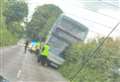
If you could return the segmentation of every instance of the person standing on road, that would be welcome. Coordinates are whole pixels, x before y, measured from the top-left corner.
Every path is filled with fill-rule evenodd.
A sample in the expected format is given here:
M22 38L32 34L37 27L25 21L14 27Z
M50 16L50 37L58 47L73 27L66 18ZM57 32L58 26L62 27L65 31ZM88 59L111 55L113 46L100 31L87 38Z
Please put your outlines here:
M25 45L25 49L24 53L26 53L29 43L28 39L27 41L26 39Z
M40 55L41 53L40 58L41 64L45 66L48 66L48 61L49 49L49 45L47 44L45 44L42 49Z
M40 63L41 63L41 49L43 45L43 42L40 42L40 46L41 47L37 48L36 52L37 58L37 62Z
M41 42L39 40L36 45L36 49L35 53L37 57L37 61L39 64L40 60L40 52Z

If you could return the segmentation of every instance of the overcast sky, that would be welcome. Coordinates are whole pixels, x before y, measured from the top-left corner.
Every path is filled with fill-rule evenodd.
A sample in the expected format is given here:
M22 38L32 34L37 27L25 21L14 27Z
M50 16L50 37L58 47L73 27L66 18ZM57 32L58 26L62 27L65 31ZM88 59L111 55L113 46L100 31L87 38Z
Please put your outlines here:
M68 15L74 19L80 22L85 25L89 28L91 32L90 32L88 37L93 37L98 35L96 34L104 35L104 36L108 34L113 27L119 22L120 22L120 9L117 9L113 11L114 10L108 9L103 8L98 10L98 11L98 13L95 12L93 12L85 8L84 4L79 0L28 0L29 6L29 17L31 17L34 11L34 7L35 8L40 5L47 4L54 4L58 6L62 9L64 13ZM120 24L118 28L112 35L113 36L120 36ZM109 15L108 16L104 16L103 14ZM97 14L99 13L102 13L102 16L101 14ZM94 33L91 33L92 32Z

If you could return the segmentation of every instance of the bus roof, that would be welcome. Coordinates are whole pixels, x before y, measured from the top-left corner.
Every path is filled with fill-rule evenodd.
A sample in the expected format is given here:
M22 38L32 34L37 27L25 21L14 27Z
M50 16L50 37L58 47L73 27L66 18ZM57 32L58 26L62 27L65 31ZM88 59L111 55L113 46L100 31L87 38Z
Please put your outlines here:
M88 27L74 19L72 19L74 18L70 16L65 14L61 14L60 17L60 19L64 18L74 23L75 24L79 25L81 29L88 31L89 30Z

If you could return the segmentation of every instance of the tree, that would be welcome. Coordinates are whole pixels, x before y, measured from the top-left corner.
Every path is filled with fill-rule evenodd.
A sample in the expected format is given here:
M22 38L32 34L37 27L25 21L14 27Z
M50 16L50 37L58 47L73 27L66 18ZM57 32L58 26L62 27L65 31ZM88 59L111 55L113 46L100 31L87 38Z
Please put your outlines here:
M26 3L22 1L15 1L11 2L10 1L6 2L7 5L5 11L4 10L3 14L6 18L6 23L7 25L12 22L16 22L19 21L17 22L23 21L24 17L27 17L28 13L28 7Z
M65 62L63 66L61 66L60 71L66 78L70 79L79 69L79 68L83 67L83 66L86 62L86 60L90 57L90 59L81 71L76 77L75 77L73 82L119 82L120 78L119 78L120 76L117 70L120 68L120 46L120 40L114 40L111 38L109 38L99 50L94 54L91 55L95 55L92 57L88 56L88 54L94 50L99 44L96 44L95 40L86 44L80 43L76 43L72 45L64 52L66 62L65 60ZM102 42L100 41L103 40L103 38L98 39L101 40L98 42Z
M40 6L36 8L34 13L32 17L32 20L28 23L27 28L27 32L30 37L32 33L33 34L38 34L36 35L40 34L43 38L44 37L48 34L47 33L51 28L53 24L56 20L57 18L62 12L60 8L56 6L51 4L47 4L47 5Z
M18 40L18 39L14 34L13 36L13 32L12 34L9 30L6 29L5 18L2 13L3 13L4 10L7 5L6 3L5 5L5 0L0 0L0 4L1 2L0 7L0 12L1 10L0 17L0 47L11 45L16 44Z
M24 30L22 25L21 24L23 21L24 23L24 18L27 17L28 13L28 7L27 3L26 3L22 0L17 0L11 1L13 0L9 0L5 2L6 6L5 5L5 9L3 13L3 14L5 18L5 21L7 29L8 30L13 34L16 36L22 37L22 33Z
M21 37L24 30L22 26L21 26L19 22L12 22L14 23L10 23L9 26L6 27L8 27L10 32L11 32L15 35L19 37Z

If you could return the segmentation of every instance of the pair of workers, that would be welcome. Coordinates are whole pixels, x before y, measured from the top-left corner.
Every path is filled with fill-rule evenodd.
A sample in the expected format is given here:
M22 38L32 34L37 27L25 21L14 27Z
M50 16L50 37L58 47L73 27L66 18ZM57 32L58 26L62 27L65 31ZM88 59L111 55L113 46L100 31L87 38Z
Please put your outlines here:
M45 66L49 65L48 64L48 60L49 50L49 45L47 44L43 44L41 43L36 46L38 46L36 52L37 57L38 55L38 60L37 58L38 63L40 63Z

